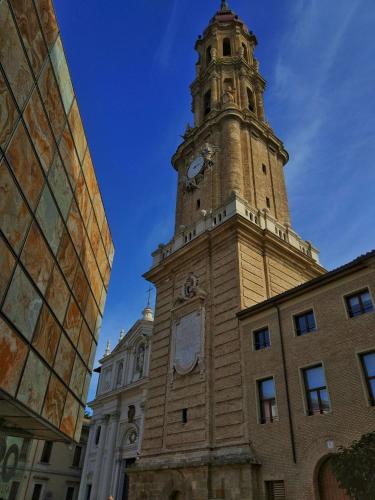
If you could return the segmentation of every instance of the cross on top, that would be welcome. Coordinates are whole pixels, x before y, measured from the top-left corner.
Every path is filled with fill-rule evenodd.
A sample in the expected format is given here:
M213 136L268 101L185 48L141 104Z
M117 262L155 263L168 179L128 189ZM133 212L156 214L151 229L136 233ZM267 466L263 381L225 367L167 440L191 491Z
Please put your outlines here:
M152 290L152 289L151 285L147 291L148 293L148 298L147 305L150 306L150 298Z

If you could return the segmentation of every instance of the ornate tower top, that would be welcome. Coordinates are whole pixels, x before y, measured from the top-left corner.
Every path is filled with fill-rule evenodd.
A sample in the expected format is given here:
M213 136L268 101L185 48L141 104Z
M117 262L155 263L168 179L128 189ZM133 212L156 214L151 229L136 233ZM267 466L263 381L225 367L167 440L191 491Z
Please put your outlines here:
M259 70L259 64L255 56L257 40L255 35L229 6L227 0L222 0L220 6L195 44L198 57L196 65L196 76L190 87L192 98L192 109L194 116L194 126L187 127L181 144L172 158L172 165L178 173L178 186L175 231L175 241L180 243L171 245L173 250L179 245L188 243L202 232L226 220L230 214L240 213L260 228L268 228L281 238L317 260L317 251L308 243L303 241L292 231L283 168L290 158L282 143L266 120L263 99L266 83ZM159 255L168 256L171 250L161 244Z

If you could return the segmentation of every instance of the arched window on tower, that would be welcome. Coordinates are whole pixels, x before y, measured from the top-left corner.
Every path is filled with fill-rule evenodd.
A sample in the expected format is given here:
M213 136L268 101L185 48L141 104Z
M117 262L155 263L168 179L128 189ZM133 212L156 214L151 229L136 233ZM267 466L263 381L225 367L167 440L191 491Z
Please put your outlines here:
M249 110L253 112L255 112L255 104L254 95L250 88L247 88L248 106Z
M212 60L211 50L211 46L209 46L206 50L206 65L208 66Z
M248 62L248 53L246 45L243 42L242 46L243 50L243 55L244 59Z
M225 38L223 41L223 56L231 56L231 45L230 40L229 38Z
M204 115L207 115L211 110L211 90L209 90L205 93L204 98Z

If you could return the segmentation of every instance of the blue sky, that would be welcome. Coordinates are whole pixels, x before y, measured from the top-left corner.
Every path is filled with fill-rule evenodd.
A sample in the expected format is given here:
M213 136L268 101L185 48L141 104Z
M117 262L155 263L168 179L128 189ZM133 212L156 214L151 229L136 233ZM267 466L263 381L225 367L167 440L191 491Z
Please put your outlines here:
M194 78L196 57L193 45L218 7L220 0L112 0L106 3L98 0L55 0L55 6L70 69L116 248L115 258L97 357L103 354L107 339L115 346L121 328L128 329L140 314L146 302L148 285L141 276L151 265L150 255L160 242L167 242L173 234L176 176L169 161L179 143L187 122L192 121L189 87ZM283 140L291 160L285 169L293 227L304 237L320 247L322 264L330 270L375 247L375 35L375 1L368 0L231 0L230 5L256 34L259 42L256 52L261 72L268 84L265 98L266 116L277 135ZM94 376L89 397L94 395L96 380Z

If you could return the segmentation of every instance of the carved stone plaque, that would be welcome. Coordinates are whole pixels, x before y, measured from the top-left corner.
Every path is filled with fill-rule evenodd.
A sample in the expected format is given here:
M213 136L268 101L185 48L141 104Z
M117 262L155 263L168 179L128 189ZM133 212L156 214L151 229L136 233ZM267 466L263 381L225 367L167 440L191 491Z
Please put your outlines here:
M174 327L174 367L177 372L182 375L190 372L195 366L201 353L202 339L202 323L201 310L194 311L176 320Z

